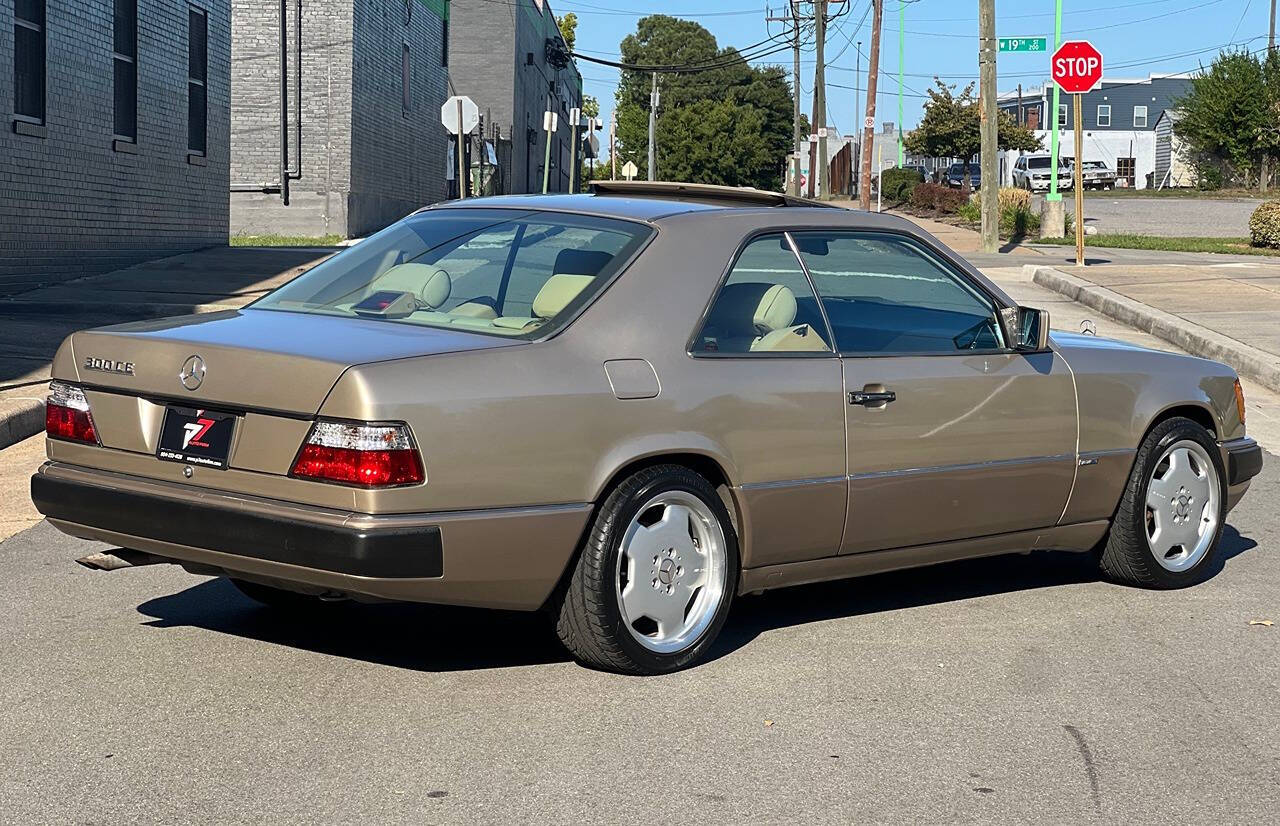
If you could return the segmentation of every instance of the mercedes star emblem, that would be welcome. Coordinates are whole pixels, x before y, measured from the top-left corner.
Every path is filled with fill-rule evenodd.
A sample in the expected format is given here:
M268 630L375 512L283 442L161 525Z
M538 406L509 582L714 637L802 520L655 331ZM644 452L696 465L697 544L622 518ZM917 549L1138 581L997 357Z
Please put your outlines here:
M206 372L206 364L199 355L191 355L183 364L179 376L182 385L189 391L195 391L201 386Z

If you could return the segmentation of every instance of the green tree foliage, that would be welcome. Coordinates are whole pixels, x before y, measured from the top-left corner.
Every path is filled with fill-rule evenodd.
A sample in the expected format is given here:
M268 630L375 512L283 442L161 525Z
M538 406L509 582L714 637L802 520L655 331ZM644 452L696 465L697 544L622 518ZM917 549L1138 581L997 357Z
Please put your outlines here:
M576 28L578 20L574 12L569 12L555 19L566 45L570 51L574 51L576 38Z
M582 103L581 107L583 115L588 118L595 118L599 116L600 109L598 100L595 96L583 94Z
M636 31L621 42L622 63L643 66L664 66L709 64L715 67L700 72L659 74L660 102L656 126L658 172L661 179L778 189L781 185L780 172L792 142L792 112L791 91L782 67L753 67L738 59L737 50L719 47L713 35L696 22L660 15L639 19ZM644 71L622 70L616 101L617 135L619 162L634 161L643 179L647 174L649 103L652 75Z
M1174 124L1175 133L1183 142L1183 151L1202 186L1214 188L1224 183L1246 186L1256 182L1263 158L1280 156L1280 55L1272 53L1265 58L1240 50L1221 53L1207 69L1192 77L1190 91L1175 103L1182 117Z
M981 150L980 109L977 99L973 95L973 83L966 85L957 96L954 91L955 87L935 78L935 87L928 91L929 99L924 105L924 114L918 128L908 133L903 141L906 149L915 154L938 158L954 157L968 160ZM1042 149L1041 143L1031 130L1017 124L1010 114L998 112L997 139L998 148L1006 150L1035 151ZM966 173L962 188L968 189L970 177Z

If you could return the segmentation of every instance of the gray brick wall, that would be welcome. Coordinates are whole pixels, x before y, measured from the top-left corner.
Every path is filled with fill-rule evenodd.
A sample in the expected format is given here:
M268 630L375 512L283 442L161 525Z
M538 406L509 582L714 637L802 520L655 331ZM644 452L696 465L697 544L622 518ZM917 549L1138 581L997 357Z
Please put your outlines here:
M567 191L569 180L570 135L569 110L581 104L581 77L573 64L559 70L546 62L546 39L560 37L549 2L540 13L532 0L511 0L510 5L484 0L455 0L451 3L450 78L457 93L470 95L482 112L490 111L506 145L502 147L502 160L509 160L503 174L506 193L541 192L546 134L542 131L543 115L550 103L559 114L559 127L552 139L552 168L549 183L550 191ZM557 81L558 92L554 98L549 97L550 82ZM535 133L533 143L528 140L529 128Z
M226 243L228 223L229 0L198 0L194 4L208 11L207 165L189 164L187 148L187 1L138 0L138 127L137 154L113 150L112 0L50 0L47 5L46 46L46 117L43 137L15 133L13 122L13 0L0 0L0 113L4 114L0 140L0 285L54 281L170 253Z
M299 58L294 24L295 2L288 5L289 144L292 168L301 160L301 177L290 182L290 206L284 206L279 194L233 190L280 186L279 0L232 0L233 58L232 64L231 223L232 232L365 235L444 195L445 132L439 122L439 109L446 96L446 69L440 64L444 21L427 3L411 0L409 23L405 24L405 0L306 0L302 7L302 103L300 159L297 135L295 61ZM402 46L408 41L412 63L411 104L406 113L401 98Z

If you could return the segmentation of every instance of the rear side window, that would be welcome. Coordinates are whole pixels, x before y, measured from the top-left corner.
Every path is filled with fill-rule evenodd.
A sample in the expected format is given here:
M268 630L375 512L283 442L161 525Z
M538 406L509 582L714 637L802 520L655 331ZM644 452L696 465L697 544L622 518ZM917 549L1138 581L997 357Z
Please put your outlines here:
M794 232L793 236L801 257L819 295L840 352L859 355L944 354L965 351L997 350L1004 346L994 302L962 276L914 241L888 233Z
M627 262L653 231L642 224L590 216L498 209L439 209L409 217L328 260L254 304L254 308L369 318L413 325L454 328L507 337L537 338L559 327L590 302L608 280Z
M781 234L771 234L754 239L743 250L713 302L701 331L694 341L693 352L709 354L786 353L830 353L818 300L786 237Z

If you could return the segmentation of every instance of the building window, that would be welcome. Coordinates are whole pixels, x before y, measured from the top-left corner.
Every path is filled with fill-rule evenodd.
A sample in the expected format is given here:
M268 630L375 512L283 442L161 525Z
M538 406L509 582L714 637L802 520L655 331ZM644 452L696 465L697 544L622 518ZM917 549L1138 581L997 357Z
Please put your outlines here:
M137 142L137 0L114 0L114 31L113 54L114 82L114 138Z
M1067 117L1068 107L1066 104L1060 104L1058 108L1058 125L1060 128L1068 126L1068 115Z
M404 43L402 47L402 108L405 115L410 111L411 93L411 78L410 47L408 43Z
M1096 122L1096 126L1101 127L1109 127L1111 124L1111 106L1108 104L1102 104L1097 106Z
M14 103L14 113L20 119L43 124L45 117L45 0L16 0L14 16L14 78L15 82Z
M1131 157L1119 157L1116 161L1118 178L1126 180L1130 186L1134 185L1136 177L1136 159Z
M189 9L188 134L188 150L203 155L207 152L207 12L192 5Z
M1148 107L1144 105L1134 106L1133 115L1133 127L1136 129L1143 128L1147 128L1148 124Z

